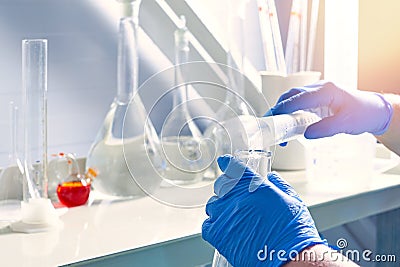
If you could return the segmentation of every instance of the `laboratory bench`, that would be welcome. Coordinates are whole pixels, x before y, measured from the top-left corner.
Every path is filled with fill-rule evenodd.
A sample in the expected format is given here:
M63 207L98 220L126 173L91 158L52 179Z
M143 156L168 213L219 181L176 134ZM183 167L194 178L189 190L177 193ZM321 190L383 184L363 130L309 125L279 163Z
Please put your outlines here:
M207 266L212 260L213 248L201 239L201 225L206 217L204 207L190 208L178 208L161 203L149 197L120 201L109 199L96 200L92 204L68 209L64 208L58 209L62 223L60 230L32 234L14 233L8 228L3 228L0 233L0 252L1 266L105 266L186 266ZM384 173L375 175L368 183L342 191L324 187L318 187L318 183L304 180L304 171L281 172L294 186L309 208L320 231L373 215L382 214L383 227L399 227L400 193L400 175ZM389 235L382 229L382 235Z

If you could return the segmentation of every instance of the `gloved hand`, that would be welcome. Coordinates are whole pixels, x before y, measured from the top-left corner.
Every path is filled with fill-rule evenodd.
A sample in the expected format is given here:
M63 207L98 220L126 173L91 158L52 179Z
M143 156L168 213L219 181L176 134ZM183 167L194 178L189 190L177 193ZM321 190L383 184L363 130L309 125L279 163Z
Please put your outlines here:
M306 206L291 186L284 181L277 173L270 173L265 180L247 167L240 161L228 155L218 158L219 167L224 173L215 181L214 190L216 195L210 199L206 207L206 212L209 217L203 224L202 231L203 238L217 249L234 267L247 266L280 266L295 258L296 254L305 248L317 244L323 244L327 245L326 241L321 239L310 214ZM260 186L253 191L249 189L255 182Z
M338 133L357 134L368 132L378 136L385 133L389 126L393 113L392 105L380 94L372 92L360 91L347 91L340 88L331 82L322 81L308 86L290 89L280 97L276 105L269 110L266 115L274 115L290 113L300 110L304 110L318 108L329 108L331 116L324 118L320 121L308 127L305 133L305 137L311 139L332 136Z

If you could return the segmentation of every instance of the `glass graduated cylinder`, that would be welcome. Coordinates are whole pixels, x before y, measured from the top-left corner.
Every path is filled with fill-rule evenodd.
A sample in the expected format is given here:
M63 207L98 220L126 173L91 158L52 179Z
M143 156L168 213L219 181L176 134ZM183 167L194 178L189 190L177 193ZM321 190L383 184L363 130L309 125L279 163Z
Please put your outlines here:
M267 173L271 171L271 152L263 150L239 150L234 153L235 158L239 159L254 171L263 177L267 177ZM232 267L232 265L227 261L225 257L220 254L217 250L215 250L212 265L212 267Z
M24 152L23 162L24 168L24 202L31 198L47 198L47 40L43 39L28 39L22 41L22 46L23 62L22 66L23 86L23 97L22 101L24 130L23 128Z

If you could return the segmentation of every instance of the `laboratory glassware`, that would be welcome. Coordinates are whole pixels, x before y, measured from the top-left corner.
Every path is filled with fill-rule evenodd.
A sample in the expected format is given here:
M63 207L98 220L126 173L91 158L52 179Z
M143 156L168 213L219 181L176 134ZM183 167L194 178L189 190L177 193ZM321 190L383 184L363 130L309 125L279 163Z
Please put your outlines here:
M217 112L217 117L220 121L234 117L238 115L251 114L248 106L244 104L242 98L245 93L245 80L246 78L244 73L245 69L246 44L245 41L245 11L248 0L240 0L238 1L229 1L228 6L228 20L227 39L228 43L227 60L228 89L225 102Z
M260 26L262 42L263 42L264 56L266 71L286 73L286 66L283 49L282 42L279 25L275 3L275 0L257 0Z
M73 154L60 152L60 153L52 155L52 159L48 165L48 191L49 197L52 201L60 203L68 207L72 207L82 205L87 202L90 192L92 178L87 175L82 175L79 170L79 166L78 162ZM93 170L89 169L89 174L92 174Z
M323 117L327 116L329 114L324 114L319 109L313 112L305 111L300 111L290 114L285 114L258 118L250 115L242 115L228 120L221 123L221 131L214 131L209 138L219 145L225 147L230 146L233 151L247 149L255 150L266 149L272 149L272 147L278 144L290 141L303 136L305 131L308 126L319 121Z
M246 166L251 168L254 172L267 179L268 172L271 172L271 152L264 150L239 150L235 152L234 157L242 161ZM212 267L231 267L232 265L227 261L225 257L218 252L218 250L215 250L212 265Z
M18 151L18 144L17 140L18 136L18 123L19 109L12 100L10 103L10 133L11 147L9 155L9 163L4 170L0 173L0 200L22 200L23 196L22 183L22 174L21 169L17 166L21 166L19 162Z
M318 20L319 10L319 1L321 0L313 0L311 4L311 14L310 18L309 35L308 46L307 51L306 70L309 71L312 69L313 61L314 60L316 37Z
M23 167L23 200L21 206L22 217L21 221L11 224L13 231L30 232L46 231L58 226L59 220L54 208L47 196L47 40L43 39L22 40L22 51L23 57L22 66L23 102L22 100L23 114L23 142L24 146Z
M300 61L299 63L300 51L300 44L301 24L302 0L293 0L290 15L289 25L286 45L285 56L286 65L288 74L294 73L299 71Z
M228 5L227 26L227 40L228 44L227 59L227 81L226 96L224 102L216 113L216 118L215 122L210 123L203 136L214 141L209 148L210 154L216 156L229 153L233 153L232 146L224 140L229 140L229 135L221 126L221 122L234 118L241 115L250 115L254 113L249 105L244 99L246 82L246 77L244 73L245 65L245 11L248 0L240 0L238 1L229 1ZM215 159L214 162L204 175L206 179L215 179L220 172Z
M307 48L307 37L308 8L308 1L301 1L300 25L299 44L299 71L305 71L306 69Z
M130 2L132 16L120 18L118 48L118 78L117 94L106 116L102 126L88 154L86 165L86 173L90 169L97 171L97 176L92 185L94 189L101 193L121 197L139 197L151 193L159 187L161 180L159 173L163 169L164 165L160 152L160 145L158 137L144 107L138 92L138 68L137 41L138 17L140 0Z
M56 202L58 201L57 190L59 183L63 181L65 177L69 176L69 167L68 160L65 156L65 153L61 152L56 154L52 154L49 161L47 171L48 169L48 196L52 201Z
M188 184L200 181L211 160L208 155L207 146L202 144L203 135L190 111L190 105L195 103L189 99L190 91L195 90L190 84L186 83L188 68L185 67L185 63L188 63L190 47L189 32L186 26L185 16L181 16L178 28L174 33L175 45L175 52L174 81L175 87L171 90L173 95L173 101L172 108L165 121L161 131L162 148L166 161L167 167L163 177L171 184Z

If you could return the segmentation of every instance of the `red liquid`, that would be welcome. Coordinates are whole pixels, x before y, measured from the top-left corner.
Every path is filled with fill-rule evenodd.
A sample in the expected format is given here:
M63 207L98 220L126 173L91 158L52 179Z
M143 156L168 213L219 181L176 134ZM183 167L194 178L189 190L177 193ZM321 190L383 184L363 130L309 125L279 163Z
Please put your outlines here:
M86 185L84 185L79 181L74 181L70 182L65 182L61 184L58 185L57 190L57 194L59 199L61 203L68 207L73 207L82 205L86 203L88 199L90 191L90 184Z

